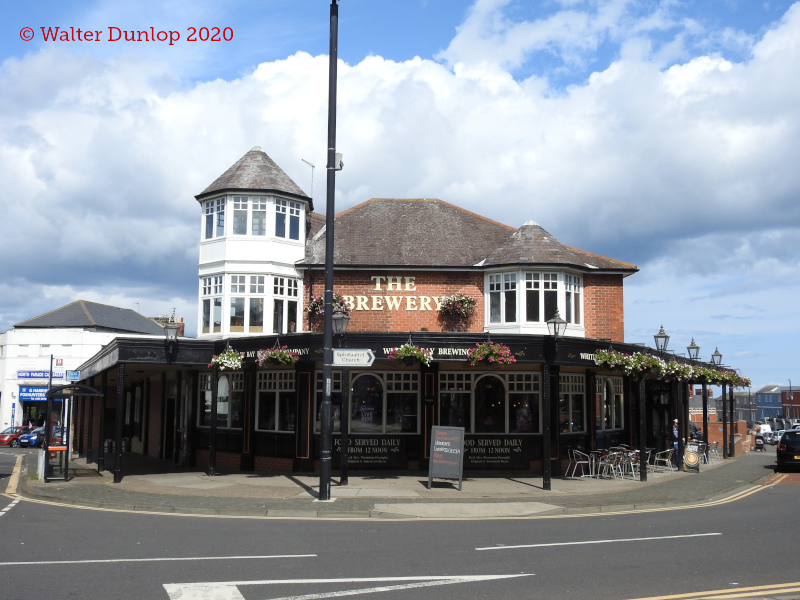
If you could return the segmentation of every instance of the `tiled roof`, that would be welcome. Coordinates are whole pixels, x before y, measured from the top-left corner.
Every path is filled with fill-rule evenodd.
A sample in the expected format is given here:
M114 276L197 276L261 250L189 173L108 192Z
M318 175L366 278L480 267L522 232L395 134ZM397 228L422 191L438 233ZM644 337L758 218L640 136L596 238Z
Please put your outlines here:
M318 213L310 212L308 215L309 222L308 229L308 237L310 238L317 234L325 225L326 221L325 222L326 216Z
M489 252L504 242L515 229L437 199L388 199L376 198L335 215L335 265L340 266L448 266L459 267L472 266L484 259ZM324 265L325 233L323 228L307 245L305 264Z
M44 314L22 322L15 325L16 328L87 328L130 333L150 334L164 336L164 329L153 321L132 310L115 307L82 300L79 300Z
M339 266L410 266L461 267L521 264L542 265L571 265L586 271L594 270L636 272L636 266L572 248L561 244L536 223L530 221L517 230L437 199L373 199L336 215L335 264ZM320 229L311 236L303 264L324 265L325 239L324 220L320 219Z
M485 259L484 266L521 264L542 265L558 264L575 266L583 269L616 270L633 272L637 270L636 266L604 257L563 245L537 223L533 221L528 221L508 238Z
M200 200L212 194L224 191L245 191L266 193L271 192L277 192L290 195L307 201L311 204L311 200L300 188L260 147L256 146L249 151L195 198Z

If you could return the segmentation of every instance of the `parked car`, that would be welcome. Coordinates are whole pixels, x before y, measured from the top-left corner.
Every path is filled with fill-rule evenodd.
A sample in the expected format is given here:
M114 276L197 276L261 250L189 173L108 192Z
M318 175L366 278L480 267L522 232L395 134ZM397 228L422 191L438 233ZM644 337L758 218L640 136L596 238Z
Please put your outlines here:
M780 471L790 467L800 467L800 431L796 430L791 430L784 433L778 443L776 452L777 460L777 469Z
M20 445L18 440L21 435L28 433L34 429L32 426L15 426L14 427L10 427L0 433L0 446L4 446L7 445L13 447L17 447Z
M778 445L779 442L782 436L785 432L786 431L782 429L774 433L772 441L773 445Z
M20 436L18 442L21 447L36 446L40 446L44 443L45 431L45 427L40 427Z

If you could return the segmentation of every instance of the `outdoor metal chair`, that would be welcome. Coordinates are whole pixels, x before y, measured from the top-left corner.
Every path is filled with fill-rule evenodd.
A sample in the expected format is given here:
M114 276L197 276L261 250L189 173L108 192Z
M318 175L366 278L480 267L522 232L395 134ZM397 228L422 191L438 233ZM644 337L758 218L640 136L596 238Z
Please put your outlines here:
M670 449L659 452L654 455L654 461L653 465L654 471L658 471L659 466L666 466L670 473L674 472L673 471L673 467L672 460L674 452L674 448L670 448Z
M709 451L709 457L714 458L717 460L721 460L721 456L720 456L718 448L719 448L719 442L713 442L713 445L710 446Z
M587 469L589 471L589 475L591 475L591 464L589 455L577 450L572 450L571 453L572 454L571 463L573 467L572 477L574 478L576 473L577 467L580 466L582 473L581 477L585 477ZM570 477L568 467L566 476ZM586 465L586 469L584 471L584 465Z

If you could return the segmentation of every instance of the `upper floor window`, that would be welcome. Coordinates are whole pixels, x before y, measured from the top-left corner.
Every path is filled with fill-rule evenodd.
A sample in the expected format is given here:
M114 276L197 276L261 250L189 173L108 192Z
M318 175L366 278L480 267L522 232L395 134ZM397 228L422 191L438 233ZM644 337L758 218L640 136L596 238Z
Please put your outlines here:
M251 227L252 235L265 236L266 234L266 220L267 202L266 198L252 198L252 223Z
M246 283L246 275L231 275L231 293L245 293Z
M568 323L581 324L581 303L582 277L577 275L565 274L565 319Z
M489 274L490 323L512 323L516 322L516 302L517 286L516 273L503 273L499 274Z
M289 226L288 239L299 240L301 204L285 200L276 199L276 214L275 233L276 237L287 238L286 225L287 227L287 216Z
M232 233L236 235L247 235L248 197L233 197L233 229Z
M527 322L542 322L554 318L558 305L558 273L527 272L525 276L525 306Z
M205 239L210 239L214 237L220 237L224 235L224 227L225 198L205 202Z
M263 294L265 287L265 276L261 275L250 275L250 294Z

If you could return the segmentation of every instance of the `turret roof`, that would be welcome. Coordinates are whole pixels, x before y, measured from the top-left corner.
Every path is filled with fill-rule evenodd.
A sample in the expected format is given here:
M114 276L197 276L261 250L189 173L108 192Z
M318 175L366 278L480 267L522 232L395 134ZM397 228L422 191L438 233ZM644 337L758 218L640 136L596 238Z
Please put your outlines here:
M194 197L200 201L211 195L225 191L240 191L264 193L276 192L309 202L310 207L313 211L313 205L310 198L303 191L260 147L256 146L249 151L228 169L201 193Z

